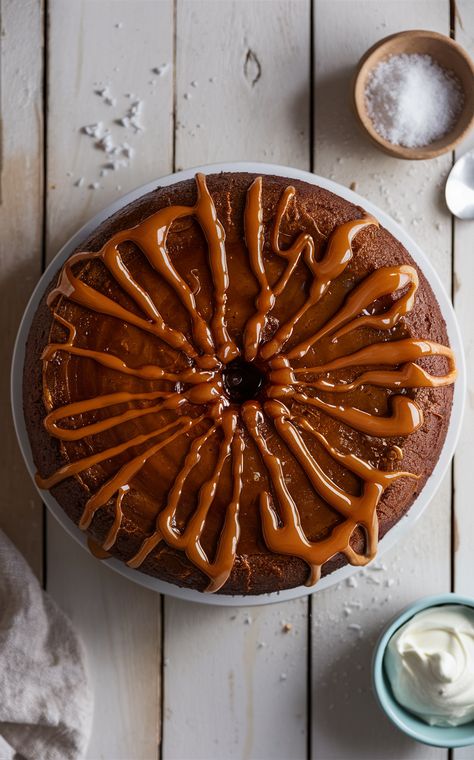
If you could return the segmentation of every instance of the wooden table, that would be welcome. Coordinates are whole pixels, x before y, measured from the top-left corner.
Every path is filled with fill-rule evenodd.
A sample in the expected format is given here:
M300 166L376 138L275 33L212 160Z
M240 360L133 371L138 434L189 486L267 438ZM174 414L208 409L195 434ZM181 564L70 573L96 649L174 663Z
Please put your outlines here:
M375 704L370 685L370 657L375 638L386 621L409 601L425 594L453 589L474 595L473 516L474 386L470 391L463 434L453 470L407 540L349 582L290 603L250 609L213 608L160 597L123 579L77 546L43 510L20 458L9 419L8 370L13 340L24 305L46 262L86 219L131 188L179 168L225 160L259 160L309 169L355 188L398 220L422 246L453 294L470 364L474 349L472 223L455 222L444 207L443 186L454 156L413 163L385 157L359 133L349 107L349 83L356 61L377 39L401 29L422 28L451 33L474 55L474 2L458 0L450 18L450 0L193 0L1 0L1 107L2 111L0 237L1 242L2 406L3 434L1 524L28 558L50 593L73 620L86 644L95 692L95 721L87 758L113 760L248 758L266 760L308 758L323 760L447 758L448 752L412 743L390 725ZM127 141L135 153L126 164L100 177L100 168L110 160L80 128L99 122L112 129L115 143ZM116 124L137 100L139 130ZM455 752L456 760L473 757L473 749Z

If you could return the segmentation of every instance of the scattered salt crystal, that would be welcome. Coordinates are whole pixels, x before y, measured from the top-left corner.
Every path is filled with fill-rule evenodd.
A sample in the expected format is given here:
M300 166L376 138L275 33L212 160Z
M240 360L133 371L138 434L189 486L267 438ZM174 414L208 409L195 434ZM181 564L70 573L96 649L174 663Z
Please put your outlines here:
M385 586L388 587L392 587L395 583L394 579L387 579L385 583Z
M183 97L184 99L189 100L191 97L190 93L184 93Z
M76 187L80 187L83 186L84 182L84 177L81 177L77 179L74 184Z
M383 563L375 562L368 566L368 570L378 572L387 570L387 565Z
M120 145L122 155L127 158L131 158L134 152L133 148L127 143L125 142Z
M283 672L280 675L280 681L286 681L287 679L287 674Z
M196 80L192 80L194 81L191 81L190 85L194 88L196 88L198 86L198 82Z
M112 152L114 148L113 139L110 133L106 133L96 141L95 146L98 149L103 151L108 154Z
M111 94L108 85L95 90L95 94L102 98L105 104L111 106L115 106L117 101L113 98Z
M139 116L141 112L142 106L142 101L136 99L131 105L124 117L119 118L116 122L120 125L127 128L132 128L136 132L141 131L143 128L139 121Z
M356 579L354 578L356 577L350 576L346 581L347 586L351 587L352 588L357 588L358 584Z
M91 189L99 189L100 185L100 183L96 181L91 183L90 183L88 187Z
M265 648L267 646L266 642L260 641L258 642L257 643L257 648L260 649Z
M121 22L119 22L115 24L115 28L119 29L123 28L123 23Z
M366 581L370 584L379 586L380 584L381 586L381 581L371 576L367 576Z
M103 131L103 125L101 121L96 123L92 124L81 127L80 131L90 137L96 139L100 137Z
M425 146L447 134L453 126L462 109L464 96L459 80L454 73L443 68L427 54L400 54L379 63L371 73L365 91L367 111L375 129L383 138L394 144L412 148Z
M348 625L348 629L360 633L358 634L362 635L362 630L361 625L360 625L356 623L353 623Z
M244 624L249 625L252 623L252 617L248 614L247 613L244 617Z

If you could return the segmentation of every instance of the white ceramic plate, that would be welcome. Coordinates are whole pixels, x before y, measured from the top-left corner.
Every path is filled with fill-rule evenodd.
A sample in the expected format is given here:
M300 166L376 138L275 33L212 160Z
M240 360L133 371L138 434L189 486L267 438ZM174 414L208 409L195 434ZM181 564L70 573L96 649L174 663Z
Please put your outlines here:
M246 172L275 175L299 179L326 189L364 208L370 213L404 245L426 276L438 301L447 326L450 343L456 355L459 374L456 382L450 423L442 452L430 478L407 514L388 533L380 542L378 558L405 534L426 508L437 489L447 469L454 452L461 426L466 388L465 360L459 329L452 305L433 266L419 247L403 229L386 213L356 193L330 180L301 170L271 164L238 162L197 167L160 178L129 193L109 206L84 225L66 244L49 265L31 296L20 325L14 349L11 379L11 391L14 422L19 442L29 472L33 479L36 470L24 421L22 402L22 377L26 342L32 320L45 289L55 274L70 255L99 224L114 213L136 199L160 186L167 186L179 181L192 178L198 170L206 174L220 172ZM359 569L348 565L328 575L312 588L302 587L271 594L254 596L230 596L207 594L166 583L130 568L118 560L112 558L104 561L109 567L133 581L152 590L187 600L215 605L244 606L266 604L293 599L324 589L343 580ZM68 533L88 551L85 534L69 519L53 496L48 491L38 491L50 511Z

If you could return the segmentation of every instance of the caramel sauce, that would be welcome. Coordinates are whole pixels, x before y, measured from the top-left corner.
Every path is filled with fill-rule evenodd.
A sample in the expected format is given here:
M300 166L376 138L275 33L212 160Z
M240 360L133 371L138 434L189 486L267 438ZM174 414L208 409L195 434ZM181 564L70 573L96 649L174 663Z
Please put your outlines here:
M184 553L209 579L208 591L216 592L225 584L233 568L241 534L239 513L244 485L246 437L253 443L265 470L265 486L259 489L259 512L265 544L270 551L302 558L309 566L308 585L317 581L323 564L340 552L353 564L365 564L375 556L378 535L377 506L385 489L398 478L418 478L416 473L382 470L357 455L337 450L315 424L313 409L364 435L386 438L409 436L423 425L423 410L409 396L393 393L388 400L387 414L372 413L345 403L331 403L317 393L346 393L365 385L391 389L434 388L453 383L457 374L452 350L424 338L387 339L313 366L291 366L324 339L336 345L341 337L365 328L390 331L413 309L419 281L415 268L405 265L378 268L355 286L321 328L287 351L297 323L324 297L330 285L342 275L353 256L353 243L360 230L379 224L370 215L346 222L334 228L319 259L312 235L301 232L285 250L280 245L280 229L296 190L290 186L281 194L269 242L272 255L285 263L272 285L264 258L264 233L261 177L256 178L248 189L244 217L248 267L258 286L253 311L243 327L242 354L230 331L227 320L229 280L226 234L202 174L196 176L197 200L194 206L166 206L134 227L113 235L98 252L78 252L66 262L48 299L55 320L68 332L64 342L52 341L43 351L43 373L60 354L87 361L116 373L115 391L54 407L45 387L46 430L64 446L116 429L128 431L119 443L69 461L48 477L36 476L39 487L47 489L117 458L122 464L89 496L79 525L87 531L97 511L114 500L114 518L100 552L107 554L118 540L128 493L147 462L182 437L188 452L176 471L164 507L157 513L154 529L127 563L137 569L162 542ZM98 314L105 315L155 337L185 358L186 368L172 372L152 363L132 367L115 354L78 345L78 328L58 312L61 304L69 301ZM193 291L174 265L166 244L173 223L185 217L194 217L206 239L213 300L212 316L206 321L195 302L202 285ZM304 532L300 507L292 494L283 461L263 428L269 424L305 475L315 493L341 518L323 539L311 541ZM145 286L128 269L119 246L130 241L174 294L189 320L191 334L168 324ZM274 309L301 264L309 271L310 285L304 302L265 340ZM200 463L203 451L212 444L218 449L214 465L198 492L195 508L184 526L179 523L178 510L187 484ZM75 269L98 260L137 308L131 310L83 281ZM214 557L205 549L205 530L225 470L230 474L231 488ZM311 452L307 440L314 440L331 459L361 483L357 495L340 485ZM430 355L444 357L449 367L445 375L435 376L415 362ZM357 526L367 536L363 553L356 553L349 543ZM329 373L360 367L364 368L352 381L334 379ZM120 378L127 375L146 389L153 382L153 390L120 389ZM369 308L383 296L391 296L390 305L373 315ZM390 444L391 460L401 460L403 450ZM147 431L136 434L138 421L149 419ZM83 415L101 411L95 422L83 422Z

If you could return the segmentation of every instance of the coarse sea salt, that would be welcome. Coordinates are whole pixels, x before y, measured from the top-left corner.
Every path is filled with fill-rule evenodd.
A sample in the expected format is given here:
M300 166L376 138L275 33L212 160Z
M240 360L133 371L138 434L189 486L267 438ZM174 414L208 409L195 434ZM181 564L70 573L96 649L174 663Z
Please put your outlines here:
M411 148L425 146L447 134L453 127L462 109L464 96L460 82L454 73L443 68L427 54L400 54L379 63L370 74L365 90L366 109L375 129L379 135L393 144L400 145Z

